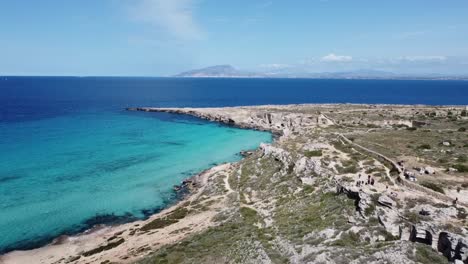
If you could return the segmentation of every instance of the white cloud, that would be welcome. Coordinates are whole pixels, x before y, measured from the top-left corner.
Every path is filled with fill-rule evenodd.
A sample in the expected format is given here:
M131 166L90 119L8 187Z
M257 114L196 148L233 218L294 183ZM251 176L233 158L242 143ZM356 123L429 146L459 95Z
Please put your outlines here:
M275 69L275 70L279 69L283 69L291 67L291 66L287 64L282 64L275 63L271 64L261 64L260 67L270 69Z
M447 57L443 56L406 56L398 58L398 60L402 61L413 62L441 62L447 60Z
M186 40L193 39L202 39L203 33L199 26L194 19L193 14L195 6L192 0L138 0L132 10L132 16L136 19L148 23L157 28L177 38Z
M331 53L321 58L321 61L326 62L348 62L352 61L353 58L351 56L341 55L337 55L333 53Z

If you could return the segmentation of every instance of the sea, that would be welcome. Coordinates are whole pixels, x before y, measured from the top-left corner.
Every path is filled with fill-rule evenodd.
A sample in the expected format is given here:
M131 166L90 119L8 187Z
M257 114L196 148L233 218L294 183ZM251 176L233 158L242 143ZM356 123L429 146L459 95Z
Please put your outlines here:
M372 103L397 104L468 105L468 81L376 80L269 79L220 79L101 77L0 77L0 254L15 250L31 249L47 244L60 235L73 235L99 224L117 224L145 218L175 203L180 197L172 188L181 181L217 164L241 160L240 151L257 148L261 142L273 142L271 133L236 128L181 115L125 111L125 107L212 107L275 104L323 103Z

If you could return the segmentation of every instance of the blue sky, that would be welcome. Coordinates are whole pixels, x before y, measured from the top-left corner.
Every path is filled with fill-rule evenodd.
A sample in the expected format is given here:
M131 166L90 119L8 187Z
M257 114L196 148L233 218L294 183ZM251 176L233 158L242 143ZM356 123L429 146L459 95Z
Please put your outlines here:
M240 69L253 71L316 72L344 71L370 69L412 74L429 73L456 74L468 74L468 0L309 0L305 1L267 0L74 0L67 1L49 0L34 1L27 0L0 1L0 75L85 75L166 76L190 69L220 64L230 64Z

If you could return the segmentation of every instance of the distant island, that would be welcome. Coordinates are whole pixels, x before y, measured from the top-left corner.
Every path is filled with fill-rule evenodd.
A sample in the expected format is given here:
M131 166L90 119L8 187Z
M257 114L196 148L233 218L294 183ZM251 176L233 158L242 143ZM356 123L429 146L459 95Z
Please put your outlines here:
M225 65L217 65L183 72L173 76L179 78L298 78L321 79L394 79L409 80L413 79L426 80L468 80L468 76L460 75L427 74L400 74L384 71L368 69L362 69L353 71L331 72L319 72L315 73L305 72L285 72L281 71L263 72L254 72L239 70L232 66L227 64Z
M175 75L174 77L179 77L200 78L243 78L266 77L265 75L247 72L240 71L236 69L230 65L217 65L215 66L207 67L205 68L192 70Z

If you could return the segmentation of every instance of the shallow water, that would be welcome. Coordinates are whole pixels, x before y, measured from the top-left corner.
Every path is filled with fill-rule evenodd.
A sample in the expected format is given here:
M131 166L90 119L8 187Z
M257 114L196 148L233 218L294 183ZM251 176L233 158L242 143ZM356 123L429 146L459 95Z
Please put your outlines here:
M80 231L96 223L114 221L127 221L133 217L142 218L153 210L163 207L174 200L173 185L217 163L240 160L239 151L258 147L260 142L271 142L270 133L232 128L192 118L168 114L121 112L100 112L76 114L11 124L0 124L0 147L2 154L0 161L0 249L4 251L9 249L34 247L60 234Z

